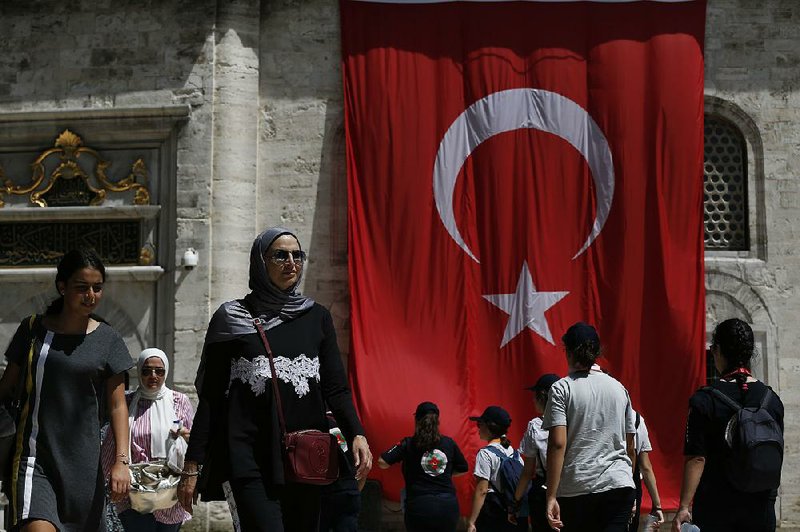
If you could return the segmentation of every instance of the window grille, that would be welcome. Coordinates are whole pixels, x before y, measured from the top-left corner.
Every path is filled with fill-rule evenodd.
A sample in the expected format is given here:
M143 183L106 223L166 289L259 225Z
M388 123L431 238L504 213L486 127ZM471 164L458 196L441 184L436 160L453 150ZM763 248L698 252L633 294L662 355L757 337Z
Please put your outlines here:
M704 203L705 249L710 250L745 251L749 249L749 235L747 197L746 146L743 135L733 124L721 118L706 114L704 132Z

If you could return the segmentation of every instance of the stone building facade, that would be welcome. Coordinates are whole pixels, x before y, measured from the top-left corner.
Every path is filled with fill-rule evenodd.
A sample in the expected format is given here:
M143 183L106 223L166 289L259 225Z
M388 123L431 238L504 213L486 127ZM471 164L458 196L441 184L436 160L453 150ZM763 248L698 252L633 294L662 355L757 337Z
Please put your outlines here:
M111 267L103 313L122 331L132 353L157 343L172 355L174 387L190 391L209 315L223 301L246 293L249 248L254 235L265 226L281 224L294 228L310 254L303 290L331 309L345 357L348 351L347 213L338 3L332 0L78 0L69 4L42 0L2 0L0 12L0 169L19 186L31 179L30 163L69 129L110 164L107 173L113 182L127 176L139 158L147 168L150 205L135 205L130 191L109 195L103 206L88 208L49 207L46 215L21 212L26 196L6 193L0 215L3 230L22 220L37 224L77 222L104 227L107 246L124 239L109 229L111 221L140 223L137 243L145 250L141 258ZM741 203L747 215L738 221L744 244L706 252L708 329L721 317L738 316L754 324L762 354L758 374L780 393L786 406L786 458L778 512L784 528L800 527L800 425L791 413L800 406L800 334L793 325L800 315L800 255L793 249L800 226L800 24L800 5L792 0L708 0L706 43L706 111L710 120L723 123L741 143ZM52 269L22 262L0 266L0 343L6 344L17 322L55 296ZM201 506L191 529L228 529L223 508ZM190 247L198 253L198 266L186 269L181 259ZM33 255L40 248L29 230Z

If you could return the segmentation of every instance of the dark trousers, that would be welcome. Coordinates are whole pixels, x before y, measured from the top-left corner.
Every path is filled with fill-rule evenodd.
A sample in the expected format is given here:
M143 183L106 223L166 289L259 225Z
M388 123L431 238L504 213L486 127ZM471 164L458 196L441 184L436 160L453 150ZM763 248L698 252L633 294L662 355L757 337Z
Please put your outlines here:
M692 511L693 522L704 532L772 532L776 531L775 499L754 496L746 500L730 502L721 499L718 503L708 505L696 499Z
M122 524L125 532L178 532L182 523L174 524L166 524L158 522L152 513L142 514L132 509L129 509L119 514L120 521Z
M406 499L405 506L404 521L407 532L455 532L459 517L459 507L455 494L447 493L417 495Z
M260 477L250 479L235 479L230 481L231 487L242 532L317 532L320 507L320 489L316 486L297 484L288 484L284 486L267 487Z
M635 511L628 527L628 532L637 532L638 530L641 510L642 495L643 497L642 487L642 483L638 467L634 473L635 491Z
M483 506L476 522L476 528L478 532L527 532L528 526L524 519L518 519L517 525L509 524L507 508L503 508L492 500L492 494L488 494L486 498Z
M564 497L558 498L562 521L564 525L561 532L627 532L635 495L635 488L619 488L602 492L572 497Z
M326 492L322 494L319 528L319 532L357 532L358 528L358 519L361 508L361 497L357 489L354 491L344 491Z
M551 530L546 515L546 490L540 486L543 484L534 481L534 485L529 492L528 496L529 516L531 527L533 532L550 532Z

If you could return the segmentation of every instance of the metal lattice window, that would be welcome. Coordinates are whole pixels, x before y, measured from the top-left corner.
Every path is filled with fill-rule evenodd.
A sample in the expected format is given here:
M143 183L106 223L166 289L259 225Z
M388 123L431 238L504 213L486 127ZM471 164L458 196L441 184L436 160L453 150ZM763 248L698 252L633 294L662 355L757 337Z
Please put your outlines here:
M711 115L706 115L704 133L704 207L705 247L709 250L745 251L749 249L748 213L747 204L746 145L743 136L736 126L724 119Z

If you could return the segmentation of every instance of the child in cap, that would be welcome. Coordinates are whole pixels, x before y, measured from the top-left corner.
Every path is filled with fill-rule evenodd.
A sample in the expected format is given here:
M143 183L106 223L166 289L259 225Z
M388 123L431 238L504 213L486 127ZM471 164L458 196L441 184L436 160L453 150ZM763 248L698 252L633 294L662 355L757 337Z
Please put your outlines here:
M477 453L474 472L476 483L472 510L468 522L467 532L500 532L527 531L527 523L522 519L517 524L509 522L508 509L500 492L501 488L498 484L498 474L504 459L516 460L522 465L521 456L512 446L507 434L512 419L506 410L498 406L488 406L481 416L468 418L476 422L481 439L489 443Z
M561 378L557 374L548 373L541 376L533 386L525 388L534 392L534 402L536 410L539 415L529 421L526 432L520 446L520 451L525 459L525 463L515 495L518 507L522 502L525 495L525 487L532 479L532 485L528 495L529 519L534 532L551 530L546 519L545 498L545 492L548 430L542 429L542 419L541 415L544 411L547 403L550 387Z

